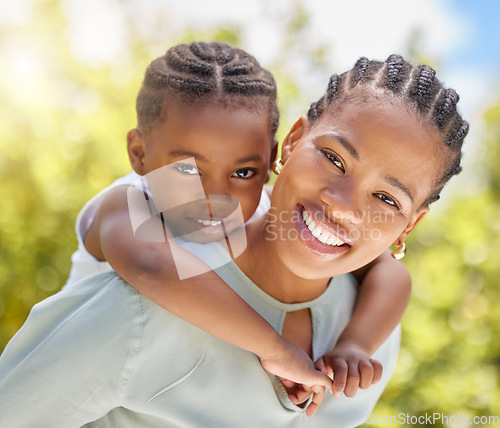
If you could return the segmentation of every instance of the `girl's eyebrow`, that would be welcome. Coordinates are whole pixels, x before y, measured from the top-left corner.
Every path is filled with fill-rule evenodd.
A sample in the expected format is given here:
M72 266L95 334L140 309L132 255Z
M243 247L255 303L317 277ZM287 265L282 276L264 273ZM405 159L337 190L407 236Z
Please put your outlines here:
M206 161L206 158L200 154L187 150L179 149L178 150L174 150L169 153L172 156L178 157L195 158L195 160ZM254 161L259 162L264 162L264 157L258 154L248 156L244 157L237 160L236 163L241 164Z
M338 141L351 155L351 156L357 160L359 160L360 157L358 152L354 146L343 136L339 133L330 131L324 134L323 135L329 138L332 138Z
M411 193L407 187L399 180L397 178L391 177L384 177L384 180L394 187L396 187L404 192L408 197L411 201L413 204L414 200L413 197Z
M236 162L239 164L241 164L254 161L259 162L263 162L264 160L263 156L262 156L258 154L254 154L256 155L252 155L242 158L238 159Z
M190 158L194 158L197 160L205 160L205 159L202 155L186 150L181 149L177 150L173 150L168 153L172 156Z

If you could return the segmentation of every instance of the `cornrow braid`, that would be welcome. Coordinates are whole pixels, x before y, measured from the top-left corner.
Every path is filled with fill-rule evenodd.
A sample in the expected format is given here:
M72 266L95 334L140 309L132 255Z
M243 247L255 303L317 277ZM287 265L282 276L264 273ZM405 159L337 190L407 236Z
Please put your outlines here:
M414 101L418 106L418 110L422 113L427 113L435 99L437 94L442 86L440 82L435 78L436 72L429 65L419 65L414 72L415 75L413 80L410 84L408 95L410 99Z
M363 78L367 70L369 65L369 61L366 57L362 57L355 63L354 67L350 76L351 77L349 82L350 86L351 89L359 83Z
M443 84L437 79L435 70L427 65L412 66L401 55L391 54L385 62L371 61L364 57L360 58L351 70L339 75L333 75L330 79L326 93L317 101L312 103L308 113L308 118L311 124L315 123L327 108L334 106L338 108L343 104L356 98L372 94L379 96L385 92L392 99L398 99L404 104L412 107L420 117L439 131L443 142L451 151L452 156L450 162L436 186L435 192L426 201L426 205L438 199L440 192L448 180L462 171L460 166L462 145L469 129L469 124L461 116L457 110L458 94L452 89L444 88Z
M222 43L195 42L190 44L180 44L169 49L166 54L154 60L146 70L144 81L137 98L136 106L139 128L146 132L155 121L163 121L167 103L172 100L190 102L210 102L254 108L266 107L269 115L270 134L273 140L279 121L276 84L272 75L260 65L256 59L244 51Z
M405 83L408 79L411 72L411 66L399 55L393 54L388 57L387 62L387 72L380 78L385 80L385 82L381 82L383 86L385 86L395 94L397 95L401 93L404 88Z
M443 130L453 118L455 114L456 110L456 105L459 99L458 94L452 89L446 89L442 90L436 102L435 108L436 112L433 118L434 123L437 125L440 130Z
M329 105L332 101L335 94L336 94L339 83L339 76L337 75L332 75L329 81L329 83L327 89L327 93L326 100Z

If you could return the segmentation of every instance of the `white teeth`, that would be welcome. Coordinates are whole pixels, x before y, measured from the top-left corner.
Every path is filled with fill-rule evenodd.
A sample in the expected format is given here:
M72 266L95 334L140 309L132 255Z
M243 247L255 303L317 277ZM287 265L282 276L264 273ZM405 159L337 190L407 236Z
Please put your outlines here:
M333 235L329 237L326 243L329 245L332 245L336 240L336 239Z
M205 226L213 226L221 224L221 221L213 221L202 219L193 219L199 223L204 225Z
M319 241L325 244L327 244L327 242L329 238L325 233L323 233L318 237L317 237Z
M317 224L307 212L303 209L302 214L303 220L306 225L314 237L324 244L332 246L341 246L345 243L343 241L324 228L319 224Z
M311 227L309 227L311 231L313 235L314 236L318 239L322 232L322 231L319 225L313 229L311 230Z

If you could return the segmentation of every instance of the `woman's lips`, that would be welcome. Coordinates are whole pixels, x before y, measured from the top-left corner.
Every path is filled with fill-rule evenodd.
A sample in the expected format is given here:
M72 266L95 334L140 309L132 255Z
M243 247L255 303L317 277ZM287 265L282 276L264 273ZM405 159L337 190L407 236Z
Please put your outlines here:
M349 249L351 245L351 240L342 232L338 226L327 219L322 212L317 210L307 209L303 206L297 204L298 214L296 224L296 228L299 238L305 245L310 250L316 254L323 256L328 256L337 255L343 253Z

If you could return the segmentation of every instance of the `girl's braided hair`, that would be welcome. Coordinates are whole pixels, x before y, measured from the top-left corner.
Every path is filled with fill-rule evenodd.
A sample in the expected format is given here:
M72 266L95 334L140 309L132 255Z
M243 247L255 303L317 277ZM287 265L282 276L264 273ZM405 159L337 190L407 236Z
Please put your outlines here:
M278 126L279 114L277 103L277 91L274 79L270 72L261 67L254 57L242 50L223 43L213 42L194 42L190 44L180 44L169 49L166 54L154 60L147 68L143 84L137 98L136 106L139 128L146 133L154 122L164 120L167 103L173 100L188 102L213 102L228 106L241 106L253 109L267 109L269 120L269 130L273 141Z

